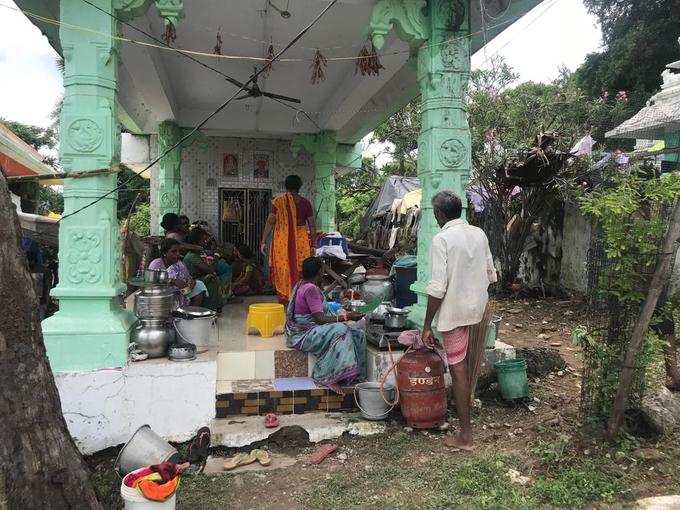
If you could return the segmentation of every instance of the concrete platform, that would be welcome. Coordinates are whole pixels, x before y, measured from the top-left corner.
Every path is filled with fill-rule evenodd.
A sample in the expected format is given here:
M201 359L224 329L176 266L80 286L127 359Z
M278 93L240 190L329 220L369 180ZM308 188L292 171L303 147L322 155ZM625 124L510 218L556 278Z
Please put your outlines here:
M240 448L266 439L275 433L286 427L300 427L308 433L310 442L314 443L339 437L346 433L357 436L367 436L384 433L386 429L385 423L381 421L364 421L357 413L310 413L303 414L279 416L280 427L273 429L265 428L263 416L236 417L229 419L213 420L210 426L212 434L212 445L217 445Z

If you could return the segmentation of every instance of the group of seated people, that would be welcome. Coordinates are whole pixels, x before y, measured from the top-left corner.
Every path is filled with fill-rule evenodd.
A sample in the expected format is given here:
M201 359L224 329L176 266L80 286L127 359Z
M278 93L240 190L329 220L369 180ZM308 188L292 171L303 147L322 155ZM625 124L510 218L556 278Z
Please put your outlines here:
M165 237L160 245L160 256L151 262L147 268L154 270L166 270L173 284L180 290L182 305L202 306L219 312L227 301L239 296L261 294L265 287L259 263L250 248L244 245L234 247L220 246L206 228L198 224L190 225L188 218L169 213L163 216L161 225L165 231ZM322 266L318 258L310 257L302 261L299 281L294 284L288 300L286 318L286 338L288 347L312 354L317 358L311 375L317 383L340 393L342 386L366 378L366 338L360 314L334 311L326 300L321 289Z
M165 231L165 236L160 245L160 256L149 263L148 270L166 270L173 284L181 292L180 304L206 307L219 313L226 302L230 300L237 300L239 296L259 294L263 291L264 283L259 265L251 249L244 245L238 246L219 246L216 240L202 224L190 224L188 217L169 213L163 216L161 226Z

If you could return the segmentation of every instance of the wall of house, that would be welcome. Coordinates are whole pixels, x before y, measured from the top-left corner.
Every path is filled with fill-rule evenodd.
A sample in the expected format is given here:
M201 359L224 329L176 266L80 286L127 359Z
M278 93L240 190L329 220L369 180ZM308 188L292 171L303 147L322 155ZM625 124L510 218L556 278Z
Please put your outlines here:
M218 234L220 225L218 193L219 188L247 188L272 189L273 196L284 191L283 182L287 175L298 174L303 180L302 195L313 201L314 173L314 164L311 156L304 152L295 157L290 152L290 140L217 137L208 137L205 144L196 143L182 151L181 180L182 205L181 213L187 215L192 221L203 220L208 223L213 233ZM270 155L269 179L255 179L253 175L253 156L256 152ZM238 157L238 177L226 177L222 174L224 154L233 153ZM158 214L157 193L151 193L151 210L152 218L156 218ZM158 167L153 166L151 176L151 190L158 189ZM152 135L151 146L152 154L157 154L157 138ZM152 234L157 234L158 225L152 220Z
M125 443L140 426L147 424L158 434L166 440L180 442L189 440L201 426L209 426L215 415L216 363L215 353L206 353L189 363L176 363L165 358L129 364L122 368L55 374L55 382L59 392L63 414L69 430L81 453L90 454L103 449Z
M593 228L592 223L583 216L575 205L565 203L563 227L562 250L560 283L563 289L572 292L583 294L587 292L588 280L587 263Z

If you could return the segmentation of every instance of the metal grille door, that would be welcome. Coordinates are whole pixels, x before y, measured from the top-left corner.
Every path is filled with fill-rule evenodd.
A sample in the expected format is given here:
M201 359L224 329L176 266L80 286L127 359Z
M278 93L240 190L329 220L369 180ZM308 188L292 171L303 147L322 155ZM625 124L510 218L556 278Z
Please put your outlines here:
M220 220L221 224L220 235L220 241L235 244L233 245L245 244L257 253L267 217L271 209L272 191L267 189L242 189L220 188ZM233 201L240 203L241 215L239 221L223 221L224 210Z

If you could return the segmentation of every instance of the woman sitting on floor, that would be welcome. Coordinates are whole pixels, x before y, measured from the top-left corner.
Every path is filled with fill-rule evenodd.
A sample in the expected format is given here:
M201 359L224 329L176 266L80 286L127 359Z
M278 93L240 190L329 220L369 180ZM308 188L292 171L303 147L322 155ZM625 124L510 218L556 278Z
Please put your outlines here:
M366 377L366 344L365 331L356 325L347 322L347 317L343 315L336 316L328 313L328 308L319 285L321 265L318 259L311 257L302 262L302 279L294 286L288 307L286 324L287 346L316 356L312 377L317 383L340 393L340 387ZM358 320L362 315L351 313L349 318Z
M202 281L205 285L208 293L206 297L203 301L203 306L217 312L221 312L224 301L224 294L221 283L216 271L216 265L203 258L199 252L194 250L187 252L183 259L184 264L187 268L194 279ZM187 237L187 242L193 245L197 245L202 246L207 235L201 228L192 228Z
M155 259L149 264L148 269L153 270L166 270L170 279L175 287L180 291L181 295L180 305L183 306L189 304L196 306L202 306L204 297L208 296L208 291L205 285L202 281L193 279L188 269L181 259L181 255L179 249L180 244L175 239L167 238L161 242L160 249L161 257Z
M252 250L247 245L240 245L234 251L235 263L234 261L235 274L239 274L234 280L232 286L232 291L235 296L257 295L262 294L264 287L264 283L260 267L258 262L254 257Z

